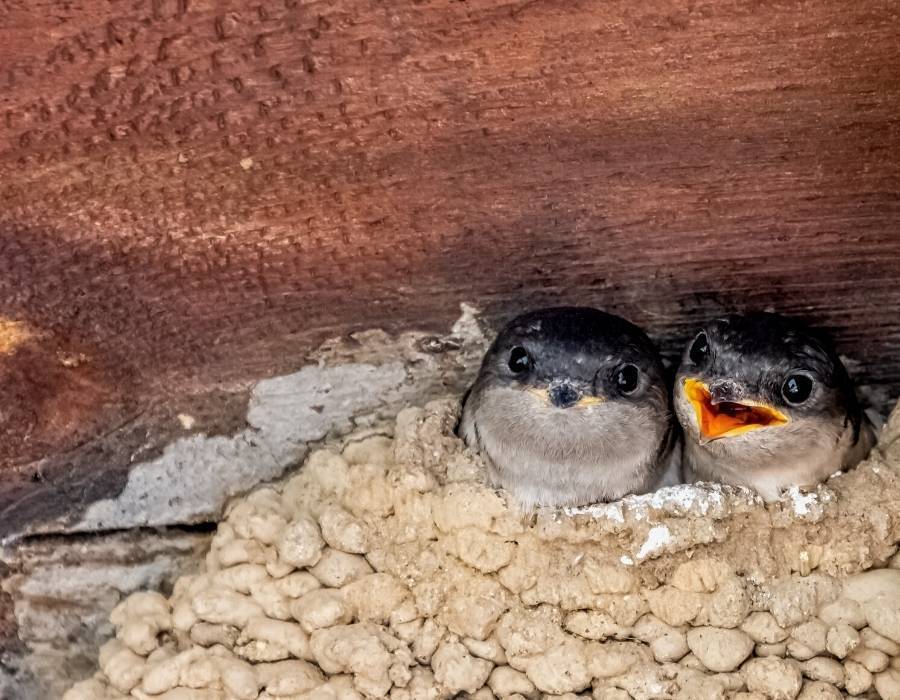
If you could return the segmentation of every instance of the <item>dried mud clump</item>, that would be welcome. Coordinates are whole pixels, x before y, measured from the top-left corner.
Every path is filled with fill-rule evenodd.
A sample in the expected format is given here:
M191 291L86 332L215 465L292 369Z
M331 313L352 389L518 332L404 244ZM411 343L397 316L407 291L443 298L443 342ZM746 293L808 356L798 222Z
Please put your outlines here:
M102 648L97 674L68 691L64 700L126 698L178 700L427 699L459 697L532 699L550 695L614 700L659 698L822 699L853 695L898 700L900 689L900 413L895 412L872 459L851 473L838 476L811 492L792 491L781 501L767 506L749 492L714 486L682 486L591 508L523 514L482 482L482 464L453 434L458 403L448 400L400 412L394 436L350 436L341 452L319 451L311 456L300 473L279 487L262 489L233 504L214 537L203 574L180 578L170 598L150 592L129 596L111 613L117 636Z

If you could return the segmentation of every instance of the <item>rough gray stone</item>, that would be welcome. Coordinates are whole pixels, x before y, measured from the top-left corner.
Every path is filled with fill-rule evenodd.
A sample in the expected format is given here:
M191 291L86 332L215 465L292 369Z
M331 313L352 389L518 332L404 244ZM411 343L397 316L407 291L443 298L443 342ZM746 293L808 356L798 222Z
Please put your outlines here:
M4 658L0 676L0 699L10 700L60 697L72 680L88 676L95 668L98 648L114 632L108 620L112 608L125 596L137 590L166 588L176 577L198 567L209 540L210 534L173 531L161 533L141 531L85 537L49 537L30 541L2 550L2 560L19 570L2 581L2 589L11 596L19 637L27 649L26 656Z
M434 338L421 333L407 333L395 338L377 330L354 335L351 350L335 342L321 350L321 363L305 367L294 373L260 381L254 386L248 403L247 428L232 436L191 435L167 446L160 457L131 467L126 487L115 497L94 502L76 524L60 528L66 533L191 523L217 518L229 498L249 490L257 484L276 479L304 459L311 443L392 418L405 405L420 403L447 391L448 384L464 388L486 345L473 308L463 304L463 313L447 338ZM451 349L443 353L423 350L436 342Z

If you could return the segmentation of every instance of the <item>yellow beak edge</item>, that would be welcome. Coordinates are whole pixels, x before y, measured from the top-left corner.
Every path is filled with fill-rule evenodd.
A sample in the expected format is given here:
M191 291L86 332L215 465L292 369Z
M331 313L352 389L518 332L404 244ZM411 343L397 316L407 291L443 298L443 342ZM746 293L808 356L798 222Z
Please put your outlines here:
M748 400L737 402L721 402L713 405L710 388L702 381L688 377L683 383L684 392L694 410L702 437L706 440L711 440L738 435L758 429L783 425L790 421L789 417L778 409L765 403Z
M599 397L586 395L581 397L572 407L575 408L603 404L605 399ZM548 404L550 403L549 390L545 389L528 388L527 391Z

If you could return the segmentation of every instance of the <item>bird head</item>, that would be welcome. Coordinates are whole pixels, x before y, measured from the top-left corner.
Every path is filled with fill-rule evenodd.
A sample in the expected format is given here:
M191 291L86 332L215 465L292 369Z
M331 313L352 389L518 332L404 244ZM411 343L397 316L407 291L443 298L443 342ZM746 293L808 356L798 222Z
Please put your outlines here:
M854 419L859 410L848 374L828 339L796 320L769 313L735 315L713 321L696 334L685 350L675 383L676 411L688 437L704 445L733 443L747 446L773 444L782 433L814 432L815 426Z

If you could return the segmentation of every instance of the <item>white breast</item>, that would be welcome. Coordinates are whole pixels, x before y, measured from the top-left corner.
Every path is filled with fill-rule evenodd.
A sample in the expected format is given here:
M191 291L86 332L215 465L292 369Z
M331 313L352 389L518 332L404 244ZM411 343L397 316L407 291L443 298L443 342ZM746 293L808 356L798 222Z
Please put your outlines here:
M483 393L476 408L463 417L463 434L469 443L478 447L488 459L491 479L508 491L526 508L538 505L581 505L618 498L628 493L643 492L653 487L661 476L661 469L656 460L667 426L637 407L609 402L594 406L559 409L543 405L538 398L519 390L493 387Z

